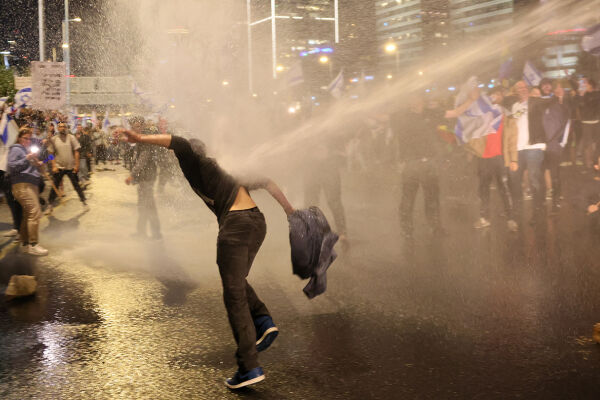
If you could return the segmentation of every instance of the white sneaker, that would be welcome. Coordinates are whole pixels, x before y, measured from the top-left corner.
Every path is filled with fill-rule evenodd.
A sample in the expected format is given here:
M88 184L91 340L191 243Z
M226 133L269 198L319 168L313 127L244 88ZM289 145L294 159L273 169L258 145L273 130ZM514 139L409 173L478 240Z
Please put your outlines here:
M474 228L476 229L480 229L488 227L491 225L490 221L482 217L474 224Z
M29 245L28 248L28 253L32 255L39 256L44 256L48 254L48 250L44 248L38 244L34 245L36 246Z
M17 235L18 233L19 232L15 229L13 229L8 231L3 234L4 237L13 237Z
M507 221L507 223L508 229L512 232L517 232L518 230L518 226L517 222L511 219Z

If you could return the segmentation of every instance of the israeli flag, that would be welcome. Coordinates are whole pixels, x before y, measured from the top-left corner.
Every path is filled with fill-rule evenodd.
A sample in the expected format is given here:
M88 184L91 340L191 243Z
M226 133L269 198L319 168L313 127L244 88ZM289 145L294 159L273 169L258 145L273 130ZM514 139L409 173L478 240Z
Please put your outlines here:
M71 109L69 112L69 124L71 131L74 131L76 128L78 124L77 109L75 108L76 109Z
M588 29L582 40L581 46L583 50L595 56L600 56L600 23Z
M103 120L102 129L104 132L109 133L109 131L110 123L108 109L105 113L105 115Z
M342 68L337 76L329 85L327 90L329 91L331 95L337 99L341 98L344 85L343 70Z
M0 123L0 138L5 146L12 145L16 140L18 132L18 128L12 116L6 111L2 116Z
M21 108L29 107L31 105L32 99L32 88L30 87L25 87L17 92L14 97L14 102L16 107L20 109Z
M523 73L525 82L531 87L538 86L543 77L542 75L535 67L532 63L528 61L525 65Z
M455 134L462 143L466 143L473 139L476 139L497 132L502 122L503 115L501 107L493 104L491 100L487 95L481 94L479 98L458 118L455 128ZM462 86L455 102L455 108L456 108L468 101L468 97L472 90L478 86L477 77L471 77L466 84Z

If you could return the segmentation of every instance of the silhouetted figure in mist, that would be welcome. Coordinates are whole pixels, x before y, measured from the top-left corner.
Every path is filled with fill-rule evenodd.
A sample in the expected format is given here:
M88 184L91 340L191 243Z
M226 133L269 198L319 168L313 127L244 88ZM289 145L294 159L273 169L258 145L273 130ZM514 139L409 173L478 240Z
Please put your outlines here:
M157 165L155 153L155 149L148 144L138 143L135 148L133 166L131 174L126 180L126 184L137 184L138 200L138 215L137 230L133 237L145 238L148 224L150 227L152 239L158 240L162 238L160 224L154 194L154 186L157 176ZM130 120L131 129L137 134L141 134L144 129L144 119L141 117L135 117Z
M436 122L443 118L443 113L425 109L425 100L423 95L414 93L410 99L409 109L390 115L390 125L398 141L399 148L398 155L400 161L403 165L401 176L402 184L402 195L400 207L400 218L404 232L407 237L412 237L414 229L413 220L414 205L419 187L423 190L425 206L425 212L429 226L434 234L443 234L440 217L440 200L439 177L442 141L439 137L436 130Z

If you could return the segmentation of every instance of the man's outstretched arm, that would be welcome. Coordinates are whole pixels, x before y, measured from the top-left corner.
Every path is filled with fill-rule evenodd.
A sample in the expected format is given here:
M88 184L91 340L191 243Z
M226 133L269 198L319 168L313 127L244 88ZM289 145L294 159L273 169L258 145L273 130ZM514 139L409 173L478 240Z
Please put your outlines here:
M171 143L172 135L168 134L144 135L134 132L130 130L120 129L115 132L115 134L122 138L126 139L127 142L132 143L143 143L147 144L156 145L163 147L169 148Z

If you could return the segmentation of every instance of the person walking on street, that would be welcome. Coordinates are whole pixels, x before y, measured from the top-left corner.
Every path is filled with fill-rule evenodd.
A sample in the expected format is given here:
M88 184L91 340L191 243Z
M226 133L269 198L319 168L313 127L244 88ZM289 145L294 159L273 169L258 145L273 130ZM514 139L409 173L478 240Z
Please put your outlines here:
M59 134L50 139L48 145L48 151L55 156L51 161L54 185L58 189L64 176L68 176L73 186L86 210L88 209L85 196L79 184L77 174L79 170L79 161L80 159L79 150L81 146L75 137L67 132L67 127L65 123L59 123L58 128ZM48 198L50 213L52 210L53 204L58 194L52 189Z

